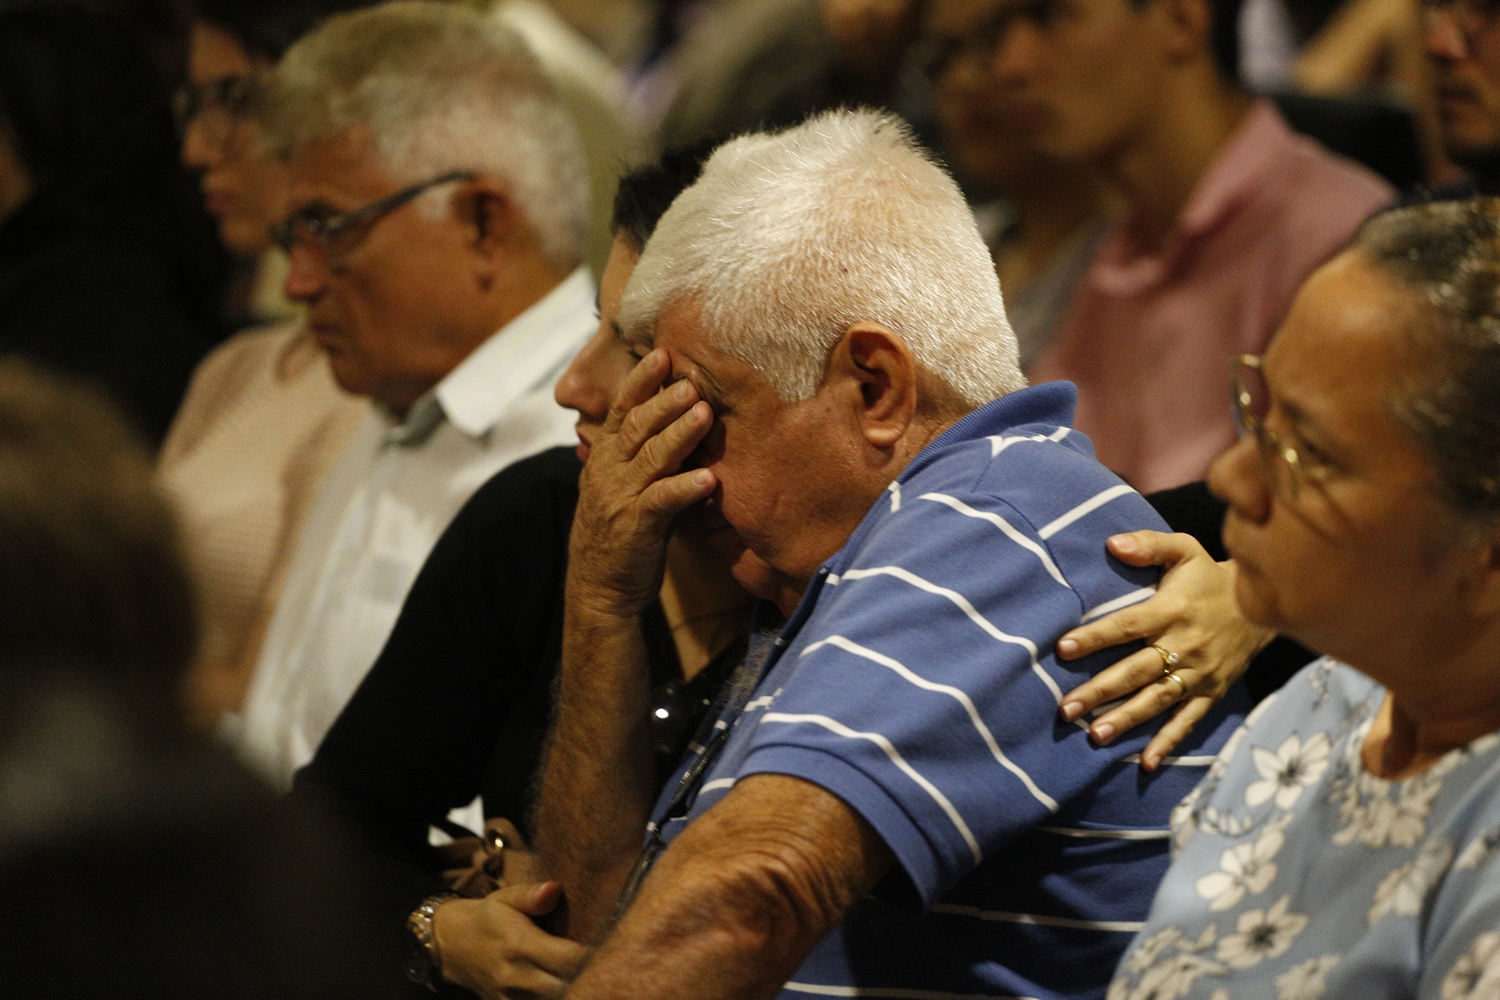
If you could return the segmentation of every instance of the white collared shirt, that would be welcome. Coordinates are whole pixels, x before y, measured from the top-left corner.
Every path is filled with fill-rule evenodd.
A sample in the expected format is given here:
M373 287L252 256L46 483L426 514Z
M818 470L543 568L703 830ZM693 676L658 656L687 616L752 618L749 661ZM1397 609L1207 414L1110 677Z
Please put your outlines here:
M224 732L278 787L289 788L293 772L308 761L384 647L415 576L448 523L476 489L502 468L547 448L576 442L574 414L555 403L552 389L570 360L596 328L594 285L582 266L537 303L483 343L416 404L401 423L381 411L368 414L326 479L303 530L277 607L268 627L241 718L229 720Z

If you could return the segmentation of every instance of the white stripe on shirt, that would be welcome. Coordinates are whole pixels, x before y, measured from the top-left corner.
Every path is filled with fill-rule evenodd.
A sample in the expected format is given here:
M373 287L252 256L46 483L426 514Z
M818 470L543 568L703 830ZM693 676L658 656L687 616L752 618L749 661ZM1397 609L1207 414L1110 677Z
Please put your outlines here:
M1028 774L1004 754L969 696L959 688L930 681L916 674L898 661L862 646L842 636L835 635L811 644L799 655L806 656L824 645L831 645L886 667L911 683L926 690L947 694L961 704L997 762L1015 775L1024 785L1030 794L1051 813L1059 808L1058 803L1039 788Z
M1103 603L1088 611L1081 618L1080 623L1086 623L1094 619L1121 609L1144 601L1155 595L1157 591L1156 587L1152 586L1139 589Z
M1070 428L1064 426L1059 428L1050 435L1014 436L990 436L993 459L1013 444L1025 442L1059 442L1069 434Z
M855 569L846 571L842 576L841 580L855 580L876 576L892 576L929 593L944 597L957 606L973 622L998 641L1020 646L1027 650L1032 670L1048 688L1057 703L1061 705L1062 695L1061 689L1039 664L1037 647L1028 638L1011 635L1001 630L979 614L976 608L960 593L934 584L900 567L887 566L867 569Z
M1137 492L1131 487L1122 483L1100 493L1057 518L1039 530L1038 534L1044 541L1081 518L1116 498Z
M935 904L928 912L973 917L981 920L1011 923L1128 933L1136 933L1145 926L1144 921L1101 921L997 911L984 911L976 907L953 904Z
M1047 571L1056 581L1065 587L1071 588L1050 556L1044 548L1017 530L1003 518L995 514L974 509L956 498L941 493L925 493L919 499L941 503L966 516L988 522L996 526L1012 541L1031 552L1040 560Z
M762 724L775 722L788 724L809 723L818 725L842 737L867 740L879 746L890 760L894 764L923 789L946 813L970 849L976 865L982 862L982 854L979 845L966 823L951 802L939 789L912 767L886 737L878 733L856 731L835 720L821 714L797 714L772 712L762 716Z
M833 986L792 982L788 982L783 985L784 990L825 996L882 998L882 1000L1036 1000L1032 998L1014 996L991 996L968 993L961 994L929 990L883 987Z
M1038 827L1039 831L1070 837L1086 839L1146 840L1170 839L1171 831L1164 829L1097 829L1042 826Z

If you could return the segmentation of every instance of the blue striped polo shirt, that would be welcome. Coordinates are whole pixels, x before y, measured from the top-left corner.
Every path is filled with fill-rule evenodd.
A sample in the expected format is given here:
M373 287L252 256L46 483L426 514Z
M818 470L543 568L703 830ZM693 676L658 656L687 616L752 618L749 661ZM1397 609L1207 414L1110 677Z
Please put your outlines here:
M1168 862L1169 812L1195 785L1244 713L1244 695L1227 697L1155 775L1138 768L1139 754L1159 721L1107 748L1092 746L1084 722L1063 723L1057 713L1061 694L1138 646L1120 647L1071 664L1054 659L1054 641L1076 625L1151 596L1158 573L1130 567L1107 555L1104 541L1115 532L1167 528L1142 497L1099 464L1086 437L1069 429L1076 393L1070 383L1049 383L1013 393L972 412L924 449L874 506L842 549L822 567L790 620L765 651L759 682L707 726L731 730L681 819L664 820L672 781L652 817L668 841L751 774L793 775L832 792L869 822L897 857L897 868L821 942L783 988L782 997L834 996L921 1000L1102 997L1118 958L1144 920ZM685 769L707 740L707 729L690 750Z

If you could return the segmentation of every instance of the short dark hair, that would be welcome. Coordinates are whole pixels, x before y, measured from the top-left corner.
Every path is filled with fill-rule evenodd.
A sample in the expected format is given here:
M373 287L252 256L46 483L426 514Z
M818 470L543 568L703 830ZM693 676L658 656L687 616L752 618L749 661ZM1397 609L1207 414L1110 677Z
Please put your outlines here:
M656 162L634 169L620 178L613 205L612 228L616 235L625 238L637 252L642 250L662 216L679 194L696 182L706 161L723 139L712 138L668 151Z
M206 22L230 34L251 54L276 63L291 45L331 15L372 5L372 0L195 0L194 11L196 19Z
M1367 221L1354 238L1352 247L1403 288L1411 290L1433 309L1434 321L1411 331L1428 363L1423 364L1397 405L1397 415L1415 434L1438 476L1443 497L1462 516L1485 521L1500 516L1500 352L1500 198L1479 198L1409 206L1381 213Z
M96 665L107 677L150 699L172 703L196 644L193 592L168 506L156 489L147 454L116 408L92 388L48 374L24 361L0 359L0 609L0 671L58 660Z

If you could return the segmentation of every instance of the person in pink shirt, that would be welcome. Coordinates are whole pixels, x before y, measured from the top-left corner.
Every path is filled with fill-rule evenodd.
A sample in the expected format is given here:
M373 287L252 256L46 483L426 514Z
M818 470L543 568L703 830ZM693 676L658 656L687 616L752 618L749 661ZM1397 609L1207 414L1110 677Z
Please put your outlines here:
M1101 461L1144 492L1200 480L1213 457L1236 440L1227 387L1230 358L1263 349L1305 277L1340 248L1362 220L1394 197L1394 190L1375 174L1292 132L1271 103L1249 97L1236 83L1237 12L1234 0L998 0L983 40L992 47L993 72L1006 91L1024 141L1061 160L1093 162L1103 169L1126 201L1126 213L1101 243L1059 327L1026 372L1032 381L1071 379L1080 388L1076 426L1092 438Z

